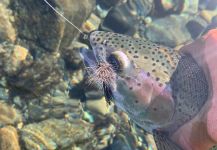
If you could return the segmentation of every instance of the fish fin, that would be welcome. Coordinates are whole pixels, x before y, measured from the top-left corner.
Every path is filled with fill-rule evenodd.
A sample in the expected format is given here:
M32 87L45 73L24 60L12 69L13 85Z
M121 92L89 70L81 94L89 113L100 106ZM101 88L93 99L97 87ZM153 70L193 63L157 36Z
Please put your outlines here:
M108 105L111 105L111 100L115 99L113 97L113 95L111 89L108 84L107 86L105 83L103 83L103 87L104 93L105 98Z
M159 150L182 150L182 148L181 148L172 141L170 140L167 133L165 132L154 130L153 132L153 136L157 147L158 149Z

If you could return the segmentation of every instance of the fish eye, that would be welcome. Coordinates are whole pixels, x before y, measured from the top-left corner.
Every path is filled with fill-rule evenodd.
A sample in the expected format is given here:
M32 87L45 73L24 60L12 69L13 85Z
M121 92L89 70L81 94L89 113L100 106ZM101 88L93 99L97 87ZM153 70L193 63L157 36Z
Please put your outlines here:
M111 65L115 71L115 72L120 73L127 69L130 65L130 62L127 56L121 51L115 51L113 52L108 56L107 60L110 65L111 63Z

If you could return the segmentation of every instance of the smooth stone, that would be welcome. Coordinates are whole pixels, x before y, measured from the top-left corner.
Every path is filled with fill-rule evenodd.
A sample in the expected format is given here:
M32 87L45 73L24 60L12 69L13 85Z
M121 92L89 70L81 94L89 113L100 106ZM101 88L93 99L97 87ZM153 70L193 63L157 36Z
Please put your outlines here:
M11 125L15 125L21 122L22 122L23 118L22 120L22 116L20 112L18 112L20 111L11 106L3 102L0 102L0 126Z
M14 18L13 13L9 8L8 10L9 6L9 2L5 0L4 0L0 2L0 42L6 41L15 42L15 41L17 37L16 28L15 30L14 23Z
M61 119L66 117L66 115L68 119L76 119L81 118L82 112L82 108L81 104L79 100L71 99L65 96L48 97L44 96L40 101L40 104L37 100L35 101L32 100L30 104L29 102L27 109L28 119L32 121L40 121L51 118L56 118Z
M72 44L68 46L68 47L63 50L62 51L62 56L65 62L66 69L71 71L72 70L77 70L81 68L83 64L82 65L82 60L79 53L80 52L80 48L85 47L85 48L88 47L87 45L77 41L75 41L71 43Z
M208 25L207 21L203 19L200 15L196 15L198 16L194 17L187 22L186 24L186 28L189 32L191 35L192 39L195 39L201 35L201 34L205 29Z
M114 7L110 10L105 18L102 23L100 27L100 29L106 30L107 31L111 31L124 34L131 35L131 36L134 35L139 26L140 21L150 13L153 8L154 2L153 0L138 0L134 1L132 0L128 0L127 2L119 6Z
M74 145L82 144L83 143L87 144L86 142L90 139L93 134L92 132L93 126L90 124L86 122L80 120L75 120L71 122L68 121L63 119L62 120L54 119L50 119L37 123L29 124L25 126L21 129L21 137L22 143L23 141L25 145L24 145L27 150L31 150L46 149L52 150L59 149L64 149L72 147Z
M104 97L98 100L88 100L86 104L87 108L88 109L93 112L103 115L107 114L111 111L110 110L111 105L110 107L109 105L106 101Z
M18 33L19 42L23 45L28 45L32 53L37 53L40 49L41 53L45 51L50 52L58 51L59 49L63 49L69 46L73 40L77 37L79 33L77 29L64 20L47 5L44 1L26 0L15 0L17 1L12 1L10 5L13 9L15 20L16 29ZM91 0L84 0L80 1L74 0L64 0L59 1L49 1L53 7L57 8L57 10L61 13L79 28L89 15L92 12L95 2Z
M213 17L216 16L217 16L217 10L212 11L210 10L203 10L200 12L200 16L205 19L208 23L211 23Z
M196 14L198 12L198 8L199 0L157 0L156 5L156 11L158 11L159 15L174 14L186 13L191 14Z
M17 130L13 127L11 126L7 126L5 127L0 129L0 149L3 150L20 150L20 146L18 136Z
M185 25L188 21L189 20L188 17L184 16L175 15L171 15L166 17L154 20L151 24L147 26L147 29L145 35L149 40L153 42L162 44L166 46L173 47L177 46L190 40L191 40L191 35L186 28Z

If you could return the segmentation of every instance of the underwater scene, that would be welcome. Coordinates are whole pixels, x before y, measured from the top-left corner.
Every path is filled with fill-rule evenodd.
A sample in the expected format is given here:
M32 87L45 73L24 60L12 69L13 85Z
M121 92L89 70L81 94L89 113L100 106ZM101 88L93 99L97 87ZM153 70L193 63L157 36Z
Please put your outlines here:
M217 150L217 0L0 0L0 150Z

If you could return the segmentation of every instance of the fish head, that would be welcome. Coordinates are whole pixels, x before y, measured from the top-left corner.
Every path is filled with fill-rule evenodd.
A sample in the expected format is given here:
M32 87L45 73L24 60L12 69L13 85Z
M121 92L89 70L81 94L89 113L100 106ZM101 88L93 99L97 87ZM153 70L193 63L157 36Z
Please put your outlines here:
M129 115L131 119L148 131L157 128L165 126L173 116L174 110L174 103L171 94L170 87L168 83L178 61L178 55L172 53L174 52L168 48L150 42L144 39L138 39L115 33L99 31L94 31L89 36L90 44L92 48L92 51L83 49L81 51L81 55L87 68L91 68L90 74L97 79L93 80L102 86L105 80L109 78L105 85L110 90L106 90L107 94L111 94L113 96L106 96L113 98L115 104ZM98 73L98 67L102 64L111 68L106 78L102 81L98 78L98 74L103 75L105 73Z

